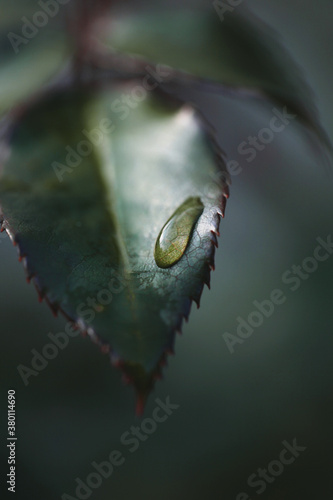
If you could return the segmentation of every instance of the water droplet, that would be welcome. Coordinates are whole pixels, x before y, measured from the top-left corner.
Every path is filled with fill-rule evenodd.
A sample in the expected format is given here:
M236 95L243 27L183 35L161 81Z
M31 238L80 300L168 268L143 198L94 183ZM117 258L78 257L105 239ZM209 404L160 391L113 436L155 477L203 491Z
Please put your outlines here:
M157 239L155 247L155 261L159 268L166 268L170 267L180 260L184 253L190 241L194 227L205 208L199 197L190 197L176 210L163 227Z

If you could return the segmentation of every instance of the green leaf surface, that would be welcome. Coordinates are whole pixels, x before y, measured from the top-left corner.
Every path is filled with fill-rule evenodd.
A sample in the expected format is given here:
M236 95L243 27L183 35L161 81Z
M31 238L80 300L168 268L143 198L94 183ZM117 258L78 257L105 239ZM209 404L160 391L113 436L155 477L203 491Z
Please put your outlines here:
M168 106L155 96L149 95L125 114L118 105L122 97L131 93L134 83L95 93L77 90L55 93L28 109L12 133L10 156L3 168L0 185L3 226L17 244L28 272L40 293L55 310L59 309L102 346L104 352L110 350L111 360L122 367L137 389L140 407L158 375L166 353L173 349L175 331L181 329L183 319L188 317L192 299L199 303L204 282L209 284L220 217L223 213L228 192L222 159L218 163L212 146L192 108ZM184 255L173 266L163 269L157 266L154 257L154 249L159 233L172 214L188 199L193 197L201 200L203 211L194 226Z
M318 135L323 143L330 148L330 143L317 118L317 114L313 101L313 94L306 82L299 68L279 41L276 34L263 23L247 12L242 16L240 8L220 16L221 8L216 11L212 3L207 9L159 9L144 11L118 12L112 13L108 29L97 34L108 46L122 53L127 53L139 58L144 69L147 62L166 65L176 70L178 74L171 73L164 83L179 80L186 84L193 84L196 80L202 83L204 89L223 91L222 87L212 86L208 82L224 85L224 91L235 90L256 98L265 98L287 107L302 122Z

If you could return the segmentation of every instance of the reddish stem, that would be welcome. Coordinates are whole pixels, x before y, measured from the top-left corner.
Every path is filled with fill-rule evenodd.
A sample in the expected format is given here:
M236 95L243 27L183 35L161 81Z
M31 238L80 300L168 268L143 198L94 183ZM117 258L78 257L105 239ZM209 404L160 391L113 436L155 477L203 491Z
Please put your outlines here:
M69 10L68 27L70 33L75 47L75 71L78 78L81 78L82 68L83 64L92 58L93 49L91 39L91 34L93 26L97 19L100 18L108 12L115 0L73 0L72 8Z

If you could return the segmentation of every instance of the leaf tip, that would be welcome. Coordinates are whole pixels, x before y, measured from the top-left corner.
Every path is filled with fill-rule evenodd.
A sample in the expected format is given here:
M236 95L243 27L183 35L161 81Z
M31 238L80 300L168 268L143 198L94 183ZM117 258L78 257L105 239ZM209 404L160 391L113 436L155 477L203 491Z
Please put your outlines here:
M138 393L137 396L136 407L135 412L138 417L140 417L143 415L147 399L147 395L142 393Z

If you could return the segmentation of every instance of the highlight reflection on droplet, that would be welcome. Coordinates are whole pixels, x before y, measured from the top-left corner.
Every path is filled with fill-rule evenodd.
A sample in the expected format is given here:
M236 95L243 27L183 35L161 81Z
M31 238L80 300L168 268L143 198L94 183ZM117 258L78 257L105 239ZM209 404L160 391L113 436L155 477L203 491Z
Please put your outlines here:
M195 226L204 209L204 206L199 197L190 197L176 210L163 227L157 239L155 247L155 260L158 267L162 268L166 268L170 267L180 260L184 253L190 241Z

